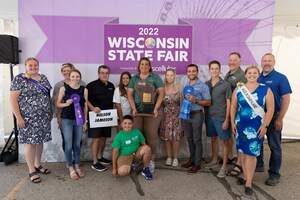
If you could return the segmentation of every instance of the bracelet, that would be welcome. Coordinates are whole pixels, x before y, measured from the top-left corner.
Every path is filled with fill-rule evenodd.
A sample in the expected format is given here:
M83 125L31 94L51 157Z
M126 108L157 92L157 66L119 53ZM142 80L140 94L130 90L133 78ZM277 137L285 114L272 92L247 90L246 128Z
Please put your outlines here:
M270 125L266 125L262 123L261 126L267 129L269 126Z

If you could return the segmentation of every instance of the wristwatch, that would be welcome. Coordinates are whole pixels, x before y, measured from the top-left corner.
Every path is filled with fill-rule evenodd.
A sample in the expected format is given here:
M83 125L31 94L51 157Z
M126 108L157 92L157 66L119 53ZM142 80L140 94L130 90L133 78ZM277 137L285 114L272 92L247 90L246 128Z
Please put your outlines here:
M195 99L195 103L198 104L199 100L197 99Z
M270 125L266 125L262 123L261 126L266 128L266 130L269 126Z

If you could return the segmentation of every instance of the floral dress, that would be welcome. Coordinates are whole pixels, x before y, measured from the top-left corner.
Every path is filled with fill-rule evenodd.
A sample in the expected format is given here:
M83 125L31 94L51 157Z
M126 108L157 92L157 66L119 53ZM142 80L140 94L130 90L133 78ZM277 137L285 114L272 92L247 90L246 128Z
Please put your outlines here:
M12 82L10 90L13 91L20 91L20 94L18 98L18 102L21 114L25 122L25 128L19 128L20 143L31 144L39 144L47 142L51 140L51 123L50 119L51 107L51 101L50 96L46 95L42 90L28 80L22 78L17 75ZM41 74L41 79L38 83L50 90L51 86L48 80L45 75Z
M180 92L178 91L179 92L168 94L166 94L164 98L162 103L164 108L163 117L163 118L160 125L159 132L160 137L164 140L177 141L181 139L182 135L181 131L180 130L180 121L179 117L180 107Z
M254 112L254 111L247 102L241 92L237 86L237 94L236 92L238 103L238 110L236 115L235 122L237 126L236 143L237 150L242 153L252 156L260 156L260 150L263 139L258 139L258 130L262 123L262 118ZM268 87L262 84L260 84L251 94L258 104L265 110L266 106L266 102L265 101Z

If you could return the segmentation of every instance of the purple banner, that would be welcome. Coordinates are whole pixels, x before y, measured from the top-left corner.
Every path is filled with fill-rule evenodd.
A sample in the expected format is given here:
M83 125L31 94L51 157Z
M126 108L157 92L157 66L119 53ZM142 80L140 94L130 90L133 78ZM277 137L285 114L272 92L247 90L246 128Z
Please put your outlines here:
M251 64L256 62L246 43L249 36L253 31L259 22L261 20L249 19L191 19L187 18L183 20L193 25L195 36L194 34L193 49L193 61L194 63L207 65L211 60L217 60L221 62L221 64L227 64L228 60L228 55L232 52L238 52L242 55L242 59L243 63Z
M102 63L104 59L103 58L103 44L104 24L114 18L104 17L87 17L65 16L34 16L34 18L41 28L47 37L47 41L39 52L37 56L38 59L43 62L59 62L86 63Z
M164 74L167 68L174 68L178 74L184 74L186 70L186 66L192 62L192 26L188 24L172 25L133 25L117 24L118 20L116 19L110 23L103 26L105 27L104 34L104 60L106 65L111 66L111 73L120 73L124 71L128 71L132 73L137 73L138 62L141 57L146 57L150 58L153 70L155 72L159 74Z

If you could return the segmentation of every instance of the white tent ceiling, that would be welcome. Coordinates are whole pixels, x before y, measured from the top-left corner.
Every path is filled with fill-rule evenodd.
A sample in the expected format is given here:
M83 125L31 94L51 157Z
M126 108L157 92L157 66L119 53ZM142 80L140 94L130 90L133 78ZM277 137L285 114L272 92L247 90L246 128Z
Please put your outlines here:
M300 25L300 16L299 12L300 8L300 1L298 0L275 0L275 13L274 24L283 24L289 26L296 25ZM0 0L0 18L10 20L17 20L18 18L18 0Z

